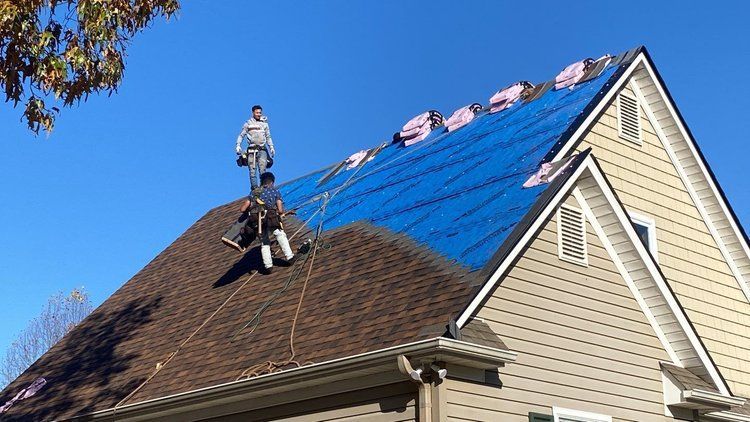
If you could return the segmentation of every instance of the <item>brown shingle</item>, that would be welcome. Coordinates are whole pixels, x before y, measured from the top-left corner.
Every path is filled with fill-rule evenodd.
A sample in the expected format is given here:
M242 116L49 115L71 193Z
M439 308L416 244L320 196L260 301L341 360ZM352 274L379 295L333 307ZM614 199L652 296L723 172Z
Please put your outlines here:
M688 390L696 389L706 391L714 392L718 393L718 389L701 378L689 370L669 363L661 362L661 367L671 375Z
M462 340L468 342L495 348L502 349L508 349L497 333L496 334L487 323L478 319L473 319L460 330Z
M261 263L257 248L242 256L222 245L218 238L237 212L237 202L211 210L116 292L2 393L1 403L41 375L49 382L39 394L14 405L7 417L40 420L58 419L111 407L131 392L233 293ZM328 248L319 250L299 316L295 338L296 359L301 363L320 362L428 338L421 328L443 325L467 303L472 292L466 270L445 260L406 237L358 222L323 234ZM209 321L150 382L129 400L128 404L235 380L249 366L268 360L282 360L290 357L289 333L306 272L267 309L254 333L245 330L231 342L232 335L255 314L260 305L280 289L294 269L277 267L272 276L255 275L214 318ZM292 242L293 247L311 234L306 229Z

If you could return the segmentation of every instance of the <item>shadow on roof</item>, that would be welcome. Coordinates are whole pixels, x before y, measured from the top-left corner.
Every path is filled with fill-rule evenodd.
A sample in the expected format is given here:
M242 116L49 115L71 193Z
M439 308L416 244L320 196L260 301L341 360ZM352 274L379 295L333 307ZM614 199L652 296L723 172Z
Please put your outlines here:
M17 391L29 384L37 377L44 377L48 381L45 387L34 396L14 405L15 415L2 420L29 420L24 409L37 409L36 420L47 420L63 412L72 411L77 414L86 413L112 406L144 380L151 368L123 383L124 378L116 375L131 370L131 363L144 352L129 348L122 350L119 345L139 333L139 328L151 322L153 313L161 306L162 298L158 296L149 300L135 299L116 310L101 306L51 349L51 353L46 353L31 369L14 381L6 391L10 392ZM90 396L82 400L81 391L90 390ZM2 397L3 402L11 397Z

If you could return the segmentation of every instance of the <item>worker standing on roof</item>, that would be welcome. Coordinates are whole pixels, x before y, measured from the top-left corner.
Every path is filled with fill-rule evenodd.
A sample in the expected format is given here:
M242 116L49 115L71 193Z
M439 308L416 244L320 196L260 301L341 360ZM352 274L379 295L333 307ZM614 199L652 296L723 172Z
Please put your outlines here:
M258 183L256 177L256 171L260 174L265 173L269 159L269 153L271 159L275 154L275 150L273 144L267 119L263 114L263 108L259 105L252 106L252 116L244 123L241 131L236 141L236 152L242 159L246 159L250 174L251 189L258 188ZM247 146L243 146L243 140L247 139Z
M283 202L280 191L274 187L275 177L271 172L264 172L260 177L261 188L253 192L243 204L241 208L241 212L247 211L252 205L254 201L259 199L265 207L266 213L260 228L261 248L261 254L264 267L266 273L271 273L273 265L270 244L270 234L275 237L288 263L293 264L296 258L292 251L287 237L283 227L282 219L285 214Z

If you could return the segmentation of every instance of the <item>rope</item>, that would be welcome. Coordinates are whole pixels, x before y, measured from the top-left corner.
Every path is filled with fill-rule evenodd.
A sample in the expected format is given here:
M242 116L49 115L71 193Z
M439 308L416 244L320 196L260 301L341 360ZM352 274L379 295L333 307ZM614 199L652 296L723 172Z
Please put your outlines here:
M238 292L248 284L257 273L257 271L248 276L246 280L196 329L184 340L180 343L176 350L169 355L164 361L158 363L155 370L139 385L113 407L113 418L117 411L117 409L129 400L145 386L181 351L183 347L215 317L231 300ZM292 358L284 366L290 363L296 363L298 367L300 364L293 360L295 354L293 346L294 334L297 319L304 295L311 273L316 253L319 245L319 241L323 222L322 215L325 211L326 204L330 198L326 191L322 196L322 204L319 208L289 239L293 239L300 230L319 212L321 212L321 220L316 231L316 235L310 260L310 265L303 288L293 322L292 331L290 337L290 345L292 353ZM280 291L260 310L256 313L257 321L251 332L255 330L260 321L260 317L267 307L271 305L275 299L289 287L294 284L293 281L298 277L300 272L292 274L284 288ZM232 336L232 339L244 329L251 324L252 320ZM304 268L307 258L300 268Z
M309 256L310 264L302 288L292 323L289 340L290 348L290 358L280 361L275 361L269 360L252 366L244 370L235 380L246 379L256 377L265 373L272 373L277 372L289 365L302 366L299 362L295 360L296 354L294 343L297 322L308 284L313 270L315 259L320 243L323 226L325 210L327 203L331 198L326 194L319 209L321 214L312 248L312 252ZM299 275L299 271L296 275L292 275L286 285L261 307L252 320L237 332L235 336L241 331L255 321L251 333L256 329L260 321L260 314L267 309L274 300L293 283L292 279ZM307 260L299 268L304 268Z
M269 360L252 366L243 371L237 378L237 380L246 379L256 377L265 373L272 373L280 371L285 367L292 364L298 367L302 366L299 362L295 360L296 354L294 346L294 340L297 323L300 311L305 295L307 287L312 271L318 246L316 240L311 254L310 263L294 315L289 339L290 349L290 357L282 361L273 361Z
M247 285L257 273L256 271L248 276L246 280L195 330L184 340L180 344L175 351L170 354L164 362L158 363L154 372L144 381L139 385L130 393L116 404L113 409L113 417L119 407L135 395L139 391L161 371L180 351L201 329L207 325L209 321L221 311L241 289Z
M295 283L297 278L300 274L310 256L309 254L302 265L295 269L285 283L282 288L272 295L270 299L263 303L259 309L249 321L236 331L230 339L232 343L238 335L247 328L251 327L248 334L252 334L261 322L261 318L264 313L275 301L279 297Z
M428 141L421 142L415 146L407 148L406 152L399 155L390 160L375 167L355 180L353 178L365 167L366 161L362 163L347 180L336 188L332 189L333 193L329 200L353 183L366 177L374 173L411 154L446 137L450 133L446 132ZM298 209L302 207L318 200L320 195L315 195L310 199L305 201L294 207L294 209ZM382 147L381 150L385 147Z

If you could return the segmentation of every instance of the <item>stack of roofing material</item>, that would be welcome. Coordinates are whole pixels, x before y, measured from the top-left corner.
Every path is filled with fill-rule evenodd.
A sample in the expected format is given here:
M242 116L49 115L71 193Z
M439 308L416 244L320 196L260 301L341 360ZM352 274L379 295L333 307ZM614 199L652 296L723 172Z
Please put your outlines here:
M404 146L409 146L424 140L430 133L434 129L439 126L443 125L444 121L442 114L435 110L430 110L413 118L405 124L399 134L399 138L404 141Z
M607 66L612 60L612 55L606 54L595 60L588 58L570 65L563 70L555 79L555 89L561 89L567 87L573 87L575 84L585 82L598 76Z
M512 105L533 89L534 85L526 81L520 81L499 91L490 98L490 114L498 112L506 109Z
M585 82L592 79L596 77L603 72L606 67L612 62L613 58L610 54L605 54L587 67L585 73L578 82L579 83Z
M445 126L449 132L456 130L464 126L473 120L477 113L483 109L482 105L478 103L474 103L457 109L445 122Z
M590 65L594 63L594 60L590 58L586 58L586 59L576 62L568 66L555 77L555 89L557 90L568 87L571 87L582 79Z
M367 156L369 150L361 150L358 152L353 154L347 158L346 162L347 166L345 169L350 170L357 167Z

